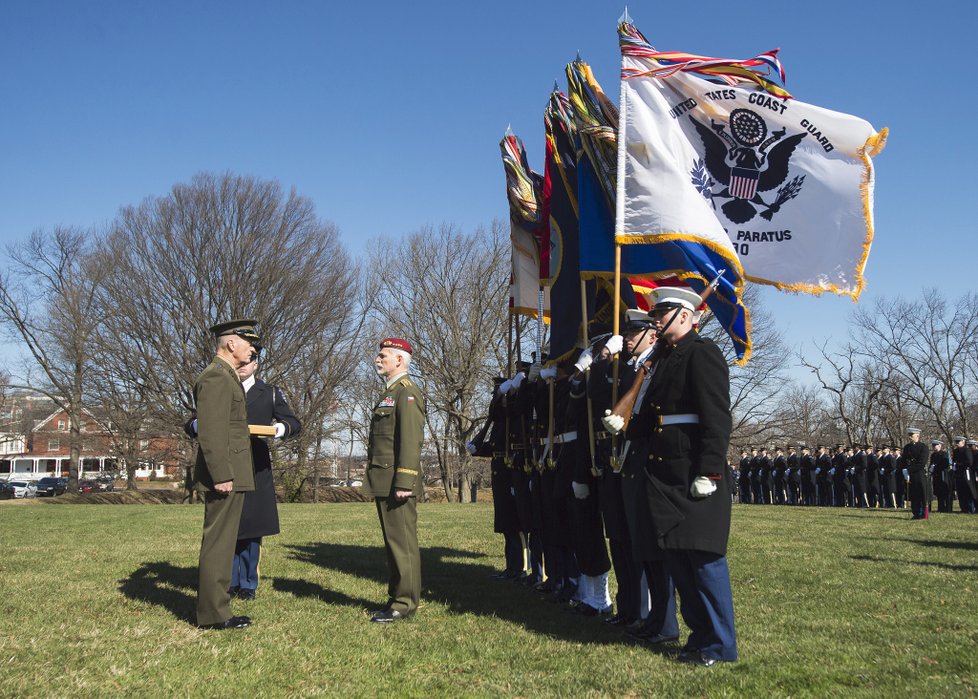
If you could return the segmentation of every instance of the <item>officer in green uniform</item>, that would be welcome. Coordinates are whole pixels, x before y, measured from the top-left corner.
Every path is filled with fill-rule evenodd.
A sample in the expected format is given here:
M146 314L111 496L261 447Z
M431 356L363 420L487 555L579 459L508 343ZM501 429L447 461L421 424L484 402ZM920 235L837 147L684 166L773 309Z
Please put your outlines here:
M217 338L216 356L195 381L193 392L196 406L199 449L194 470L194 482L205 503L204 521L199 560L197 623L202 628L226 629L248 627L251 622L247 616L231 616L229 591L232 563L245 493L256 489L250 444L245 394L236 370L250 362L260 344L254 320L238 319L214 325L210 330Z
M380 350L375 360L377 373L386 383L385 390L373 411L368 444L367 490L375 501L384 537L389 569L388 602L384 609L372 613L371 622L388 623L411 616L417 608L421 593L420 556L417 535L417 499L422 489L422 471L420 461L425 415L424 400L419 389L409 378L408 371L413 349L407 341L397 338L387 338L380 343Z

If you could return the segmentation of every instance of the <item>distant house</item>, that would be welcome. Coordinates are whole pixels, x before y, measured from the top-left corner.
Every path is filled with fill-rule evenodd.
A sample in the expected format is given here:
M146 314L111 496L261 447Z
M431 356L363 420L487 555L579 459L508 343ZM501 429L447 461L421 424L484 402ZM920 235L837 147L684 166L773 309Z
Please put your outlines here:
M57 409L35 424L26 434L10 432L0 434L0 478L23 478L34 479L49 475L68 476L70 462L70 444L69 419L65 410ZM81 447L79 465L79 478L111 473L124 476L127 464L116 456L117 450L113 448L111 424L105 425L91 411L84 409L81 427ZM141 439L137 450L140 456L134 475L137 479L158 478L177 475L181 466L174 460L176 440L146 434L146 439Z

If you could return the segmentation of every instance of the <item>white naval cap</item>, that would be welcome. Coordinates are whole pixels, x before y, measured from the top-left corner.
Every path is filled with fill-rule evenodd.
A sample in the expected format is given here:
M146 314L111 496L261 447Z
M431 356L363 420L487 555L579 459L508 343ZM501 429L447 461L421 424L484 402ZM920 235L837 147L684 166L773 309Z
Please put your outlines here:
M658 287L652 290L652 298L655 310L680 307L695 312L698 307L702 304L702 299L698 293L687 287Z

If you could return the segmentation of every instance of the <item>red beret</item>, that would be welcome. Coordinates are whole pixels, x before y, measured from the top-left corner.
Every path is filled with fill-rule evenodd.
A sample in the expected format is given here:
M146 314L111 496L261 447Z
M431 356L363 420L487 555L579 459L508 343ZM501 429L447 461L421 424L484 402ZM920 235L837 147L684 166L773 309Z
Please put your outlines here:
M401 350L411 354L413 353L413 349L409 342L403 339L391 337L393 338L387 338L381 341L380 345L381 349L388 348L392 348Z

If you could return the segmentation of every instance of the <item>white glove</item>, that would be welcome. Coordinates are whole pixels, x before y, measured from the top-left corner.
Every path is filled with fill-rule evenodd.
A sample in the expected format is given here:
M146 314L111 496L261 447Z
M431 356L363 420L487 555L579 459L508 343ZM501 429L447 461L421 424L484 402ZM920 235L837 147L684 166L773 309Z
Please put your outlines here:
M275 431L275 438L283 438L286 432L286 428L285 424L280 422L274 423Z
M511 487L510 490L511 496L515 497L515 487Z
M470 441L465 444L466 451L467 450L470 455L475 455L475 454L477 450L475 445Z
M589 486L586 484L579 483L575 481L571 483L575 498L581 500L586 499L590 493Z
M828 475L833 477L836 471L836 470L835 466L828 471Z
M528 480L527 485L528 485L528 489L532 494L533 486L533 482L532 480Z
M545 368L539 371L539 378L543 380L548 380L555 379L557 375L557 370L554 366L553 368Z
M607 408L605 415L602 419L602 423L609 432L613 434L618 434L624 427L624 418L616 414L613 414L611 410Z
M903 475L906 480L909 480L909 473L908 469L903 469L902 471Z
M604 346L612 355L619 354L623 348L623 339L621 335L612 335L605 344Z
M704 476L698 476L693 482L690 489L691 496L698 498L704 498L714 493L717 489L716 483Z
M498 390L499 395L504 395L509 392L512 385L512 380L506 380L501 383Z
M584 372L590 367L593 362L593 356L591 348L587 346L581 353L574 365L578 372Z
M821 468L819 467L818 466L815 470L815 474L818 475L821 473Z
M536 380L540 375L542 369L542 365L536 361L530 366L527 378L531 382Z
M191 426L192 424L192 430L194 434L197 434L197 417L192 420Z
M522 383L526 379L526 375L522 372L518 372L511 380L509 389L510 391L519 389Z

